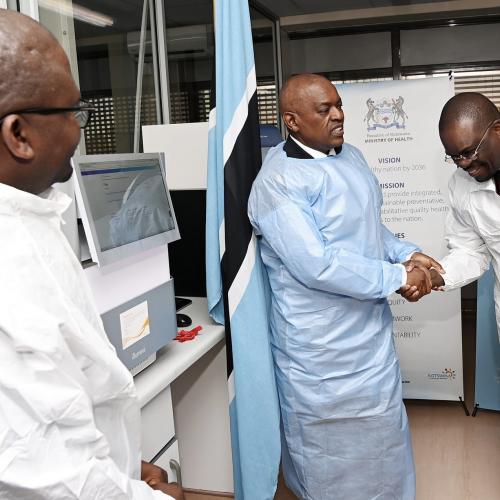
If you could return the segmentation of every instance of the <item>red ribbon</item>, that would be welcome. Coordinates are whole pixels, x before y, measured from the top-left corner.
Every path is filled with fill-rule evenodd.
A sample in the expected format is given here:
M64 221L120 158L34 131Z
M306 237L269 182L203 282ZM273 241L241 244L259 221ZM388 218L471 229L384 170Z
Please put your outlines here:
M196 327L190 330L179 330L174 340L181 342L189 341L194 339L202 329L201 325Z

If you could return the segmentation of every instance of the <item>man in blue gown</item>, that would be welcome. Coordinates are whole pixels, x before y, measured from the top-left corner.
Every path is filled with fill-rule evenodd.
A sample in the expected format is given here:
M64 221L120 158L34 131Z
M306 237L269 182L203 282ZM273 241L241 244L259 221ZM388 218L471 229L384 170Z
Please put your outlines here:
M415 496L415 477L411 442L402 395L401 377L392 335L392 316L386 297L403 287L413 299L430 292L429 267L440 268L438 263L421 253L415 245L397 239L381 222L382 193L360 150L343 142L343 114L341 100L334 86L323 76L305 74L293 77L284 84L280 99L280 111L290 133L288 140L270 150L252 189L249 201L249 217L259 239L262 257L268 272L272 293L271 318L272 344L283 423L283 468L286 483L301 500L413 500ZM402 263L411 257L418 262L406 269Z

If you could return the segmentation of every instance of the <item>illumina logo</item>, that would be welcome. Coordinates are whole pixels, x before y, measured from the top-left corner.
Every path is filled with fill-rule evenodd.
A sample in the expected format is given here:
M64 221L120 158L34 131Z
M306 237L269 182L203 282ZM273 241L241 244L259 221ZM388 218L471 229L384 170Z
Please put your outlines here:
M449 380L457 378L456 377L456 371L450 368L446 368L440 373L430 373L428 374L428 378L432 380Z
M404 99L401 95L397 98L382 98L375 101L370 97L366 102L368 110L365 116L364 121L366 122L368 131L373 131L379 128L384 129L394 128L399 129L405 129L407 115L403 109Z

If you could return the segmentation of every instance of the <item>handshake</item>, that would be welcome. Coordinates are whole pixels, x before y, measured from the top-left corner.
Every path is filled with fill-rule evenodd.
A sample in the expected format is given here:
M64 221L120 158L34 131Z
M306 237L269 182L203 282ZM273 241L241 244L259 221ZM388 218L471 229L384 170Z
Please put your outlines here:
M396 292L402 295L405 299L411 302L415 302L424 296L428 294L433 290L440 290L445 284L443 277L441 276L445 271L439 263L430 257L420 252L415 252L411 257L411 259L403 263L407 273L407 283Z

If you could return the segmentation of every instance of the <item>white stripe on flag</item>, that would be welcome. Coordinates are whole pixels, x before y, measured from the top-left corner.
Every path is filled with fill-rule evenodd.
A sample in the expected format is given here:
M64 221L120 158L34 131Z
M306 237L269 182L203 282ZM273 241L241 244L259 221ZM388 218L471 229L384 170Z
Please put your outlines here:
M209 111L209 119L208 123L209 131L215 127L216 125L216 107L215 107Z
M250 240L245 257L233 281L228 293L229 316L231 319L242 298L248 285L255 261L256 249L256 239L253 232Z
M235 396L234 374L234 369L229 376L228 381L228 389L229 405L231 404Z
M223 164L226 165L227 161L231 154L235 143L246 121L248 114L248 104L256 90L256 83L255 64L251 69L247 77L246 90L234 112L233 118L227 130L224 135L223 144Z
M219 246L220 260L221 262L225 252L225 219L222 219L221 224L219 228Z

